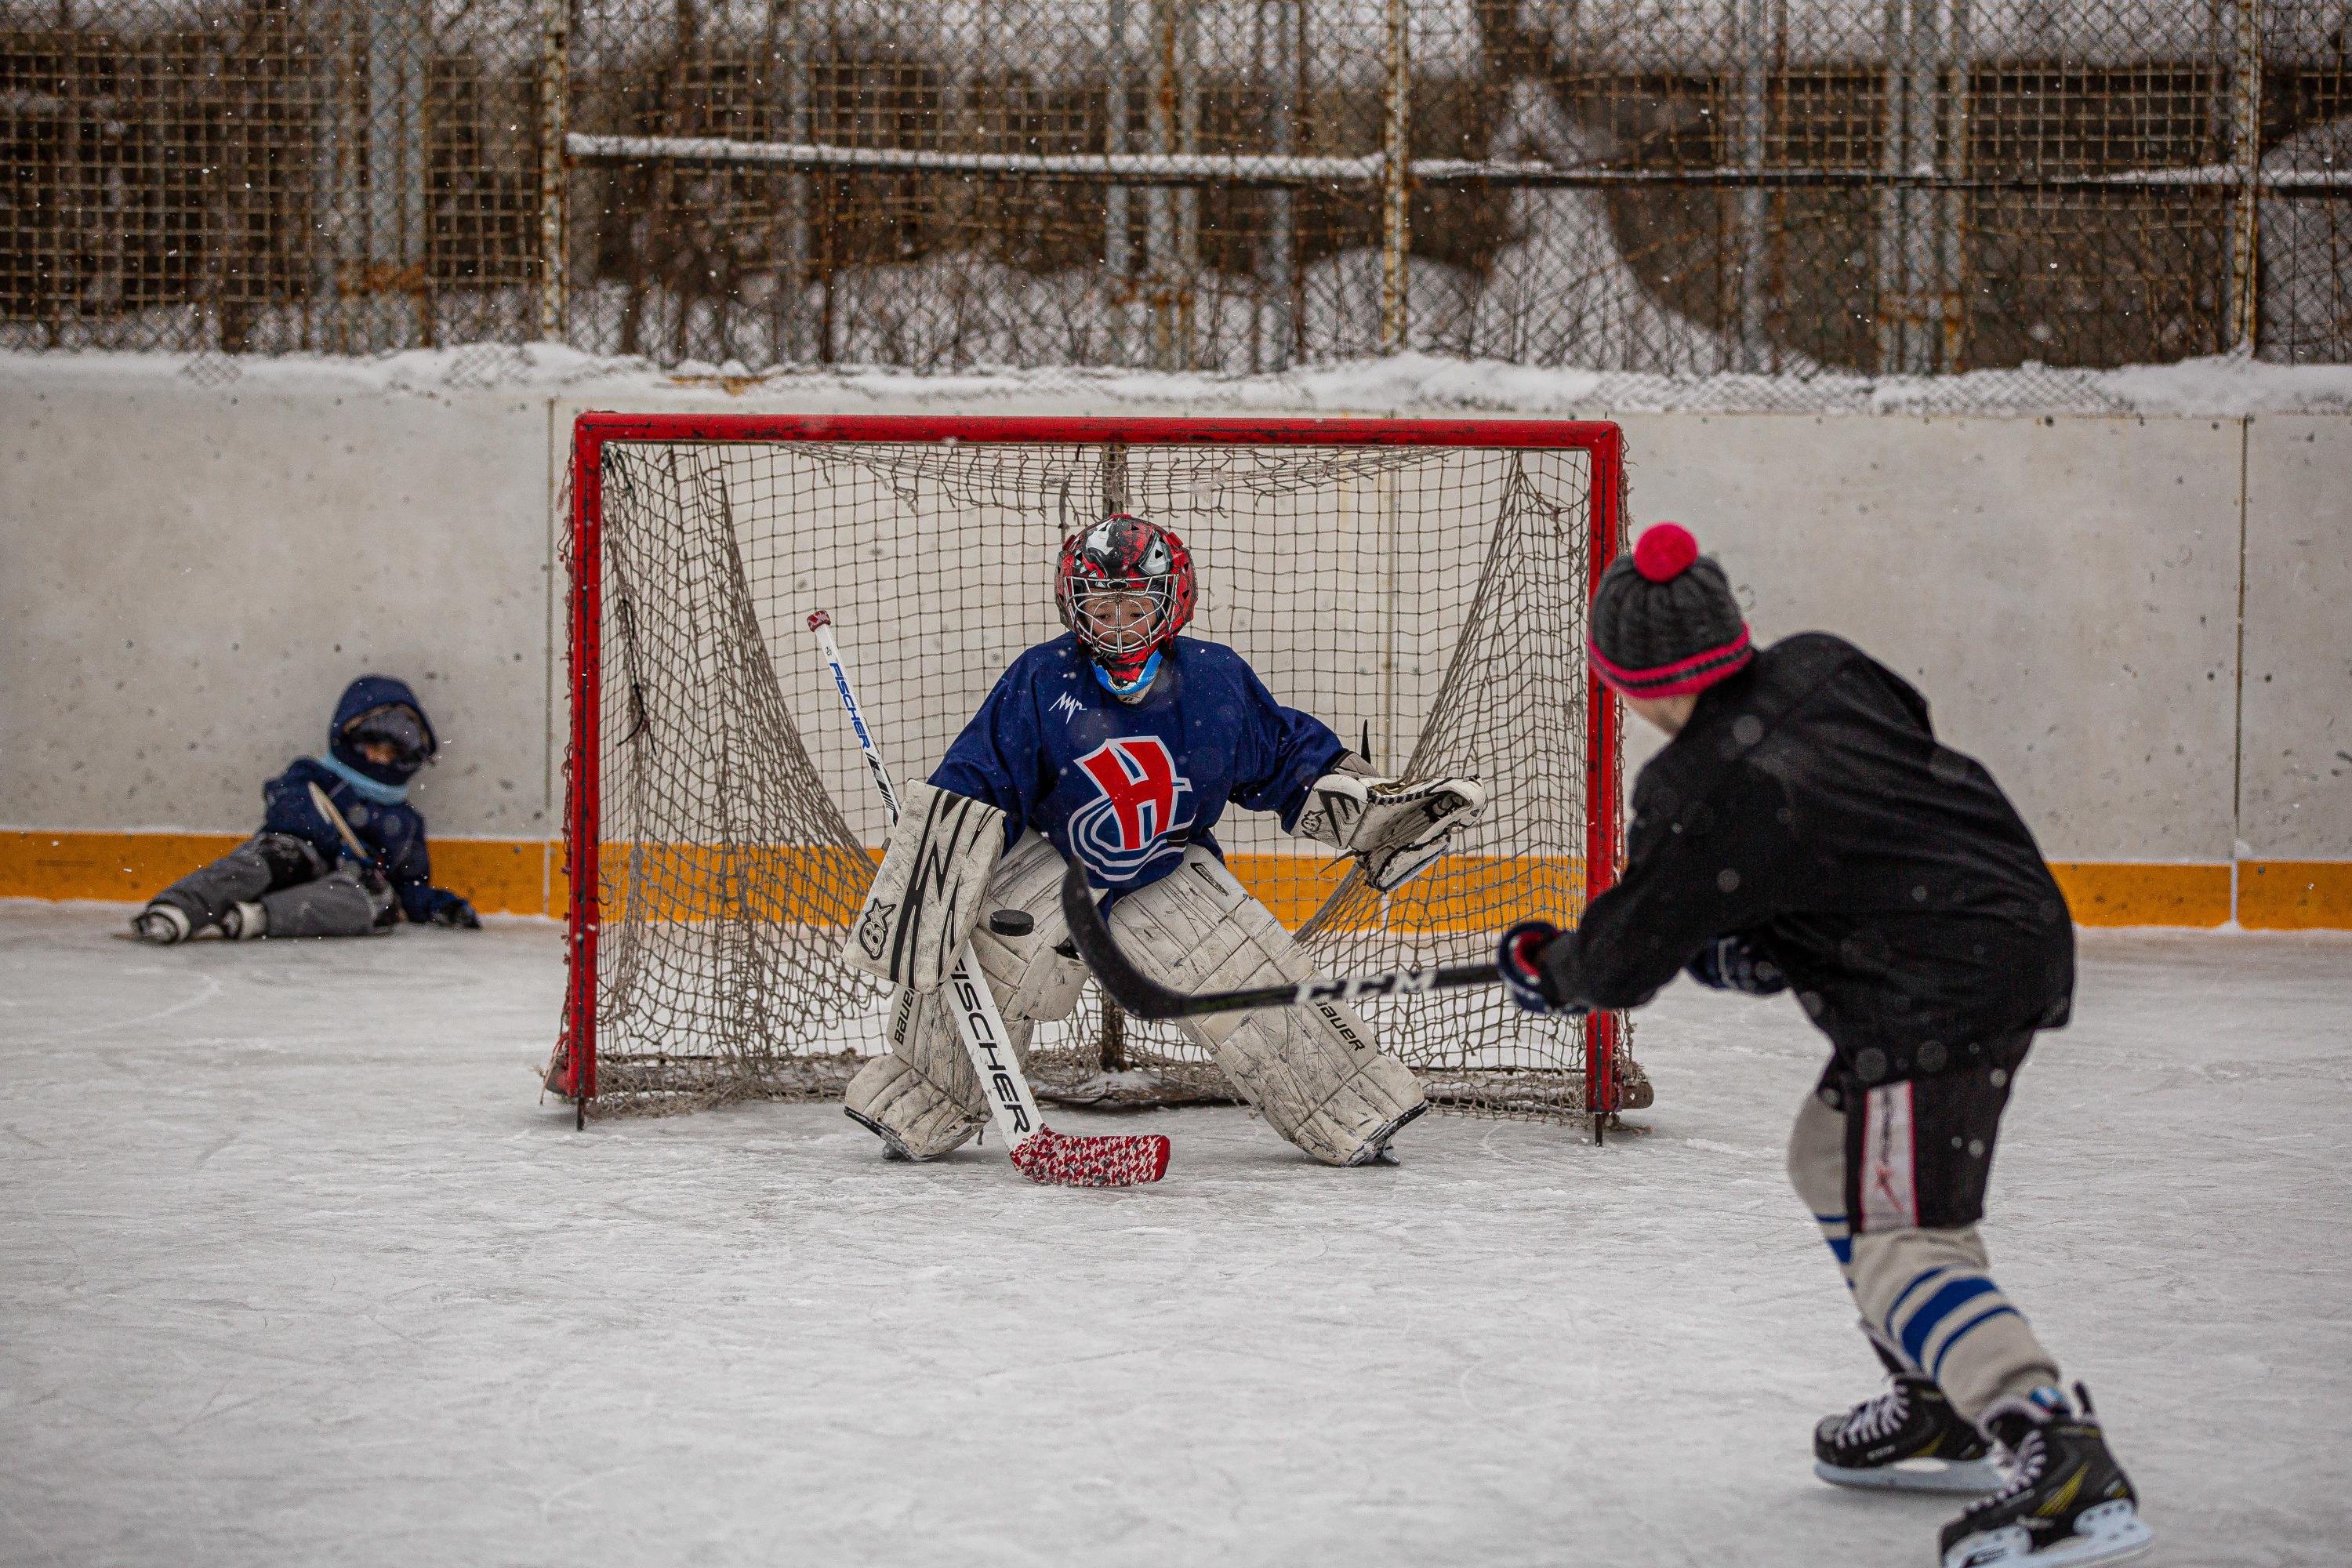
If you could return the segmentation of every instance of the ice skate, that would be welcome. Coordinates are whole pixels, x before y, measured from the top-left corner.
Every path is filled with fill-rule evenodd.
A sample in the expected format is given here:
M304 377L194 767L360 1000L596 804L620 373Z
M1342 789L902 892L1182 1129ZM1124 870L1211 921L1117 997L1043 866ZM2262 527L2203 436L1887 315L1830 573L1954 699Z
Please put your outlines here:
M1393 1165L1400 1163L1390 1146L1390 1142L1396 1133L1428 1110L1427 1101L1411 1107L1383 1126L1368 1140L1360 1152L1348 1163L1352 1166Z
M1843 1415L1825 1417L1816 1428L1814 1470L1821 1479L1841 1486L1922 1491L1979 1493L2000 1487L2002 1477L1982 1436L1953 1410L1941 1390L1932 1381L1907 1372L1892 1374L1887 1390Z
M131 921L133 932L140 940L160 945L174 944L186 940L192 933L192 923L186 912L173 905L158 902L149 905Z
M241 901L232 905L223 915L218 924L225 939L238 941L259 939L268 933L268 913L264 905L257 901Z
M1943 1568L2079 1568L2133 1558L2151 1546L2152 1534L2137 1515L2136 1492L2108 1450L2083 1385L2076 1384L2079 1415L2054 1388L2039 1391L2033 1401L2004 1400L1989 1415L1987 1424L2011 1455L2011 1474L2000 1490L1969 1508L1941 1531Z
M852 1109L846 1109L845 1113L849 1119L874 1133L883 1142L885 1161L901 1163L914 1162L915 1157L904 1141L892 1130L880 1122Z

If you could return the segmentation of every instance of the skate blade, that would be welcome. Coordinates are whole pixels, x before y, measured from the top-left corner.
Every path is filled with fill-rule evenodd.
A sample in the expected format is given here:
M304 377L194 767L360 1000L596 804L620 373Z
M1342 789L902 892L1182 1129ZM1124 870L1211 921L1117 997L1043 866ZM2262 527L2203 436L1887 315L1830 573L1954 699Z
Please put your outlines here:
M1975 1460L1907 1459L1890 1466L1858 1468L1839 1467L1817 1458L1814 1463L1815 1475L1832 1484L1860 1489L1958 1494L1984 1494L1999 1489L2004 1480L2001 1471L1990 1457Z
M2089 1510L2077 1518L2075 1532L2034 1552L2028 1531L2017 1526L1963 1539L1944 1554L1944 1568L2086 1568L2136 1558L2152 1547L2152 1531L2138 1519L2134 1503L2121 1500Z
M845 1115L876 1135L884 1142L883 1156L887 1163L919 1163L904 1141L891 1130L856 1110L845 1107Z

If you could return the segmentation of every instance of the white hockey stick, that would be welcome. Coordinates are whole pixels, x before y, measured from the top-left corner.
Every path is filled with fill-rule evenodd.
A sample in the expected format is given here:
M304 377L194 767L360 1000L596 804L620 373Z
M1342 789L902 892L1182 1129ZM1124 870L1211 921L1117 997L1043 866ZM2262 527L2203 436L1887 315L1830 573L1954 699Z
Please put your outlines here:
M1049 1184L1096 1186L1137 1184L1157 1181L1164 1174L1170 1155L1169 1140L1160 1135L1068 1136L1044 1126L1034 1095L1012 1049L1001 1015L966 942L946 982L958 1029L1014 1166L1033 1180ZM899 815L898 796L855 695L832 630L829 613L820 610L808 617L870 771L893 824Z

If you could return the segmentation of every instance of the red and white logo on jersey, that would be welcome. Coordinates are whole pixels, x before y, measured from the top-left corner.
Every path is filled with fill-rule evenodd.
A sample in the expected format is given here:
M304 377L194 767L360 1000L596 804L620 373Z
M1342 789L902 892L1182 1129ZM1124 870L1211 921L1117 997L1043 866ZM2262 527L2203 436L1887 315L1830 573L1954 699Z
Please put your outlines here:
M1129 882L1159 858L1181 855L1194 818L1190 781L1178 773L1169 746L1156 735L1116 738L1076 760L1076 765L1099 792L1097 798L1078 808L1070 817L1070 837L1082 859L1107 883Z

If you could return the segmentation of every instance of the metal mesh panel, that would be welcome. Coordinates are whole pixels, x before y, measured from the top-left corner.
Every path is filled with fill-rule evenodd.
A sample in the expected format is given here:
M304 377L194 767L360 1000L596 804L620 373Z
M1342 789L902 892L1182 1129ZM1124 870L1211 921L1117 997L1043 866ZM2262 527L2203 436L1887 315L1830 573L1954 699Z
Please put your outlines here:
M747 372L784 365L1128 366L1247 374L1407 348L1610 372L1778 377L1754 395L1800 405L1855 376L2167 361L2248 344L2280 360L2344 360L2347 15L2341 0L0 0L0 347L359 352L562 336L588 350Z
M1413 775L1465 772L1486 783L1493 805L1454 853L1398 893L1382 898L1265 815L1233 808L1214 829L1232 868L1332 972L1477 960L1502 924L1537 913L1569 922L1585 900L1587 762L1584 626L1593 459L1581 450L835 443L624 444L604 448L602 643L601 719L597 1102L601 1110L685 1108L730 1098L833 1092L880 1038L879 988L836 956L886 832L885 817L804 623L813 609L831 611L877 738L901 778L926 775L1003 669L1022 649L1058 635L1050 568L1064 532L1122 504L1174 527L1199 563L1201 601L1192 633L1240 650L1281 700L1316 714L1387 766ZM1582 1029L1519 1014L1494 991L1373 1004L1369 1019L1442 1103L1503 1113L1563 1116L1584 1108ZM1041 1027L1034 1070L1045 1097L1087 1102L1227 1098L1222 1077L1171 1027L1119 1019L1090 991L1072 1022Z
M287 4L275 0L127 0L105 5L0 3L0 347L361 352L536 336L542 62L536 16L526 7L413 0L379 4Z

